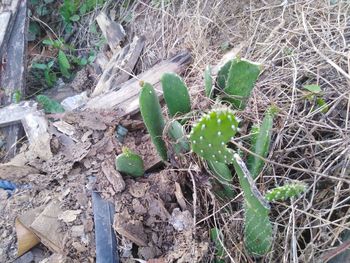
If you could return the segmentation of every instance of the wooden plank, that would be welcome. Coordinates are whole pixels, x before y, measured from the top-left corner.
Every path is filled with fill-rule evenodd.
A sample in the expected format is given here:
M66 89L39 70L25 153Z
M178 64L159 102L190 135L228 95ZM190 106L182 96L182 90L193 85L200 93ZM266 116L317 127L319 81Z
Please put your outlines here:
M140 56L144 46L145 41L145 37L139 37L135 36L132 43L126 46L119 52L115 53L107 65L94 90L91 96L94 97L103 93L107 92L128 80L132 74L132 70L134 69L136 63Z
M173 72L179 74L185 70L191 61L191 56L189 52L183 52L168 60L162 62L156 65L150 69L134 78L126 82L121 86L119 90L115 91L111 91L100 95L91 99L84 108L87 109L118 109L122 111L124 115L132 114L138 111L139 107L138 99L140 90L139 80L144 80L142 81L148 82L153 85L159 84L162 75L167 72ZM160 97L162 93L158 86L157 91Z
M24 101L17 104L12 104L3 108L0 109L0 127L4 127L9 126L12 124L19 123L25 118L25 116L29 114L37 111L37 103L33 101Z
M27 0L17 1L19 0L15 0L11 2L12 17L10 23L11 24L14 19L14 22L8 42L2 46L7 47L3 54L2 59L8 62L2 65L2 70L0 73L0 85L5 91L5 95L1 97L0 104L3 106L11 103L14 92L20 92L24 97L25 93L25 75L26 67L27 29ZM21 125L16 125L14 126L10 126L1 130L6 139L6 145L7 157L10 158L14 156L18 148L14 146L24 133ZM18 2L19 3L18 12L17 10Z
M15 0L7 1L3 0L0 5L0 37L0 59L4 57L3 56L6 51L7 43L10 37L12 30L17 14L19 8L20 0Z
M107 42L113 52L117 51L119 48L120 43L124 40L126 34L122 26L118 23L112 20L103 12L101 12L96 18L96 20L104 36L107 40Z

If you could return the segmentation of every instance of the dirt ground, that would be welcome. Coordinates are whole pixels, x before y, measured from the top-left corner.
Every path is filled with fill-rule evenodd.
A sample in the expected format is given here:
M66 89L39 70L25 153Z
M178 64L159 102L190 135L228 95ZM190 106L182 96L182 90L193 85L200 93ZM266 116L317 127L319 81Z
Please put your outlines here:
M210 100L204 96L203 73L206 65L216 65L228 50L238 47L240 57L261 63L264 68L245 110L237 113L243 120L239 141L249 134L248 128L254 123L260 123L268 106L276 105L280 110L274 125L272 143L265 167L257 182L259 190L264 193L271 188L292 180L300 180L308 184L307 194L292 201L272 203L271 219L273 223L274 239L272 251L262 258L256 259L248 255L243 245L243 210L241 193L231 200L221 200L213 194L212 176L203 161L190 152L178 158L171 154L170 163L161 163L138 113L121 120L115 112L103 111L69 113L49 118L68 122L75 128L74 139L50 127L52 135L51 146L54 156L48 162L37 159L27 163L28 170L12 172L10 179L22 186L10 195L0 188L0 262L94 262L96 254L93 214L91 195L94 190L115 206L113 227L117 236L120 262L214 262L215 246L209 236L209 230L216 225L223 231L224 249L227 255L224 262L324 262L337 246L346 242L342 238L345 231L349 231L350 134L349 11L350 5L343 1L246 1L161 1L159 6L150 1L137 1L131 5L132 20L122 23L129 38L135 35L145 35L147 44L136 66L135 74L149 69L156 63L185 49L190 51L193 59L183 77L189 88L193 109L198 111L198 117L209 108L217 106L219 102ZM72 219L62 218L58 229L64 257L60 260L42 261L53 253L42 244L26 259L16 259L17 245L15 222L17 217L34 208L45 207L55 200L59 201L59 210L74 215ZM144 177L136 178L121 175L115 170L114 159L127 146L143 157L148 172ZM314 110L315 100L306 100L303 85L319 84L328 108L326 113ZM116 21L126 15L117 4L109 4L106 12L114 12ZM122 144L115 136L118 124L129 130ZM234 188L240 193L238 179L234 178ZM247 146L244 142L241 146L245 156Z

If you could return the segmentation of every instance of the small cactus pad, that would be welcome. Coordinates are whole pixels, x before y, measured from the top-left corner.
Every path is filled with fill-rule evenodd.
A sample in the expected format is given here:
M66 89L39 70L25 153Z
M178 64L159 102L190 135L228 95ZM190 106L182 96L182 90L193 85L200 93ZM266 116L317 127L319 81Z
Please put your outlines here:
M214 161L207 161L209 168L213 173L217 182L218 182L223 190L217 193L214 189L215 194L223 198L230 199L235 198L236 194L233 188L232 181L233 177L229 168L225 163L221 163Z
M251 151L257 155L249 155L247 160L248 168L252 175L253 179L255 179L263 169L265 162L260 158L266 158L268 154L270 146L273 123L273 119L277 111L277 107L270 107L266 112L263 122L260 128L252 128L251 134L253 134L252 139L252 144Z
M231 140L232 140L236 133L237 129L239 123L233 112L227 109L221 110L213 110L206 114L194 125L192 130L190 134L190 139L192 150L200 156L209 161L215 161L223 163L229 164L233 162L233 156L232 151L226 147L226 143Z
M225 251L222 244L224 242L222 233L221 232L218 228L215 227L210 230L210 237L213 242L214 242L216 251L215 252L215 263L223 263L225 262L223 258L225 254Z
M277 200L283 201L289 198L296 197L297 197L307 190L307 186L305 183L298 181L293 181L293 182L280 187L277 187L273 189L268 191L265 196L265 198L269 201L279 201Z
M224 91L230 97L226 99L231 102L233 106L234 106L238 109L242 110L245 108L246 102L249 99L251 92L260 73L260 66L251 62L244 60L236 59L232 61L228 75Z
M229 71L233 60L231 60L227 62L219 69L218 75L216 80L217 82L218 87L222 90L226 89L225 88L228 77Z
M183 128L181 124L177 121L175 120L171 122L169 126L168 133L172 141L171 143L173 147L175 152L177 155L191 151L190 150L190 146L188 140L188 139L184 134Z
M212 79L210 66L208 65L205 70L204 75L205 89L205 93L208 98L212 98L213 96L213 79Z
M140 110L143 120L150 135L153 143L156 147L157 151L161 158L165 161L167 160L167 151L165 143L162 137L163 131L165 124L163 116L161 111L161 107L157 96L155 90L151 84L140 81L140 84L142 87L139 98Z
M188 90L185 84L179 76L173 73L166 73L162 75L161 81L164 98L169 111L170 116L174 116L177 114L184 114L190 112L191 110L190 96L189 95Z
M115 161L116 165L116 170L123 173L133 176L138 177L143 175L144 173L144 166L142 158L127 148L123 148L123 153L117 156Z

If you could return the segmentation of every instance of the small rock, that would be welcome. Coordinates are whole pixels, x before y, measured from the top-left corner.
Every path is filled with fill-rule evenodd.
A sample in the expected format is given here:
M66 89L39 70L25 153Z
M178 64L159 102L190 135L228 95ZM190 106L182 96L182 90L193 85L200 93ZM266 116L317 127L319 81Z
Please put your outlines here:
M186 230L191 228L193 224L193 219L191 214L188 210L181 212L179 208L175 208L172 213L169 222L177 231L181 231Z
M64 221L65 223L69 223L75 221L77 217L77 215L78 215L83 211L79 210L67 210L65 211L58 216L58 219Z
M84 225L74 225L76 226L72 226L71 231L72 238L73 237L81 237L84 233Z

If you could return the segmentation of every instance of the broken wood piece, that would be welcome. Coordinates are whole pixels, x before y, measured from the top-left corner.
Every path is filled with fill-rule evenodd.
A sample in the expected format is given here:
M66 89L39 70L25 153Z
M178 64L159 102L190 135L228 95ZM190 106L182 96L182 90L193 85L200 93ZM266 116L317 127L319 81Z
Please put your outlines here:
M25 94L25 75L26 69L27 29L27 0L20 1L18 0L13 1L9 1L9 6L4 5L3 8L7 8L11 13L10 21L7 22L6 27L1 23L0 31L5 30L4 36L0 45L0 58L2 62L0 70L0 86L4 91L1 97L1 107L11 103L13 99L13 95L17 92L24 96ZM1 130L6 139L6 151L9 158L13 157L17 151L16 143L23 135L23 128L19 125L11 125ZM5 15L5 19L8 19L8 15Z
M94 97L101 94L109 91L116 88L126 81L132 76L132 72L138 59L143 49L145 41L145 37L139 37L135 36L132 43L126 46L118 52L114 54L106 67L99 80L91 96Z
M48 132L48 123L43 112L41 110L36 112L27 114L22 121L23 126L27 135L29 143L29 150L36 154L40 158L43 160L47 160L52 157L52 153L50 147L50 135Z
M111 160L106 160L101 164L101 168L103 173L106 177L109 182L112 186L115 192L118 193L124 190L125 188L125 183L122 177L118 171L116 171L115 166Z
M121 42L125 38L126 34L121 24L118 23L112 20L103 12L101 12L96 18L96 20L104 36L107 40L107 42L109 46L113 52L117 51L119 46Z
M87 92L85 91L81 93L74 96L68 97L64 99L61 103L61 104L66 111L72 111L84 105L88 101Z
M45 208L40 215L36 217L32 224L31 222L30 228L40 239L42 243L46 246L52 251L58 253L63 254L63 250L64 244L63 242L64 238L64 233L60 231L60 222L58 217L63 211L61 210L59 201L55 200L49 203Z
M76 132L76 130L74 126L64 121L57 121L51 124L59 131L69 136L69 137L73 136Z
M141 88L139 84L139 80L142 80L155 86L158 96L162 96L162 92L159 86L160 80L162 75L167 72L173 72L179 74L185 70L191 61L191 56L189 52L183 52L168 60L159 63L147 71L128 81L123 84L118 91L110 91L93 98L87 103L84 109L119 109L123 112L123 116L136 113L139 109L139 95Z
M0 59L4 57L3 56L5 52L13 27L17 14L19 7L20 0L14 0L12 1L8 1L6 4L6 1L2 1L0 5L0 26L1 24L0 33Z
M27 115L33 113L37 111L37 103L33 101L23 101L17 104L12 104L3 108L0 109L0 127L4 127L8 126L12 124L20 123L25 117Z
M29 175L34 174L38 174L39 172L38 170L29 166L18 166L6 164L1 164L0 167L0 179L7 180L15 182L17 182L22 179L24 179Z

